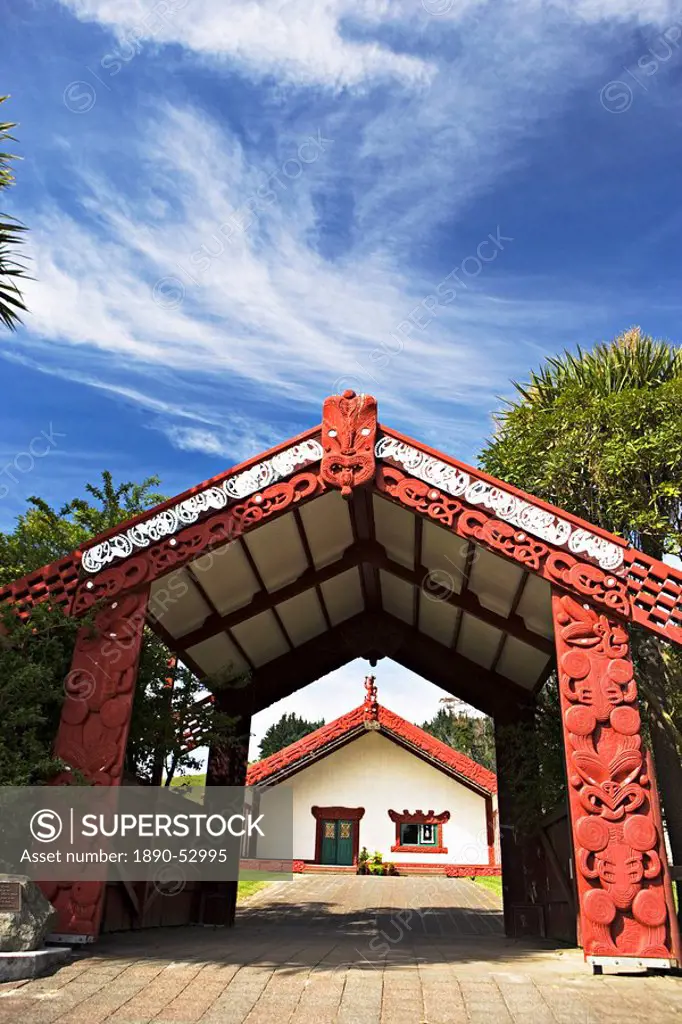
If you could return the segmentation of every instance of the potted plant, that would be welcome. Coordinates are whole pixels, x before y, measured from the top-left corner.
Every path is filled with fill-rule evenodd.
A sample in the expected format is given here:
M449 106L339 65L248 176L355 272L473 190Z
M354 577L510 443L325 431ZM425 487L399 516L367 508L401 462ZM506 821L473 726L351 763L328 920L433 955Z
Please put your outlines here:
M363 847L358 856L358 864L357 873L360 874L365 875L370 873L369 863L370 857L369 853L366 847Z
M385 869L383 863L383 856L379 851L375 851L371 859L370 866L370 873L377 875L381 875L385 874Z

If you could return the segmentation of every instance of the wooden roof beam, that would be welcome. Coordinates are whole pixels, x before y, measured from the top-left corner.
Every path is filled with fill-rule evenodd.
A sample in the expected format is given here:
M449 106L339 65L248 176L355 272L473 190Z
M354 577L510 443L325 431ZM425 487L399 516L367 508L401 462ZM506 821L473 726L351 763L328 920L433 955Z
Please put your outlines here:
M305 555L308 570L311 574L315 574L316 570L310 545L301 514L300 509L295 508L292 513L294 520ZM329 613L319 581L315 581L314 587L317 597L327 629L332 629L332 622Z
M405 623L384 612L369 615L363 612L295 649L256 669L253 674L254 696L254 713L338 668L359 657L388 657L487 714L492 715L509 706L527 702L531 696L530 692L497 673L488 671L470 660L449 650Z
M261 588L247 604L225 615L221 615L217 612L209 615L202 625L176 638L175 644L181 648L193 646L220 632L227 630L265 611L272 610L275 606L312 588L317 588L323 583L349 569L358 567L362 560L369 552L368 545L355 544L350 546L340 559L318 570L313 567L305 570L297 579L273 592Z
M528 629L523 619L515 612L506 617L498 614L484 607L474 593L468 590L458 594L454 591L443 589L441 600L467 613L549 655L554 654L554 642ZM418 565L414 571L390 559L379 545L375 545L369 555L380 568L417 587L422 587L431 570L423 565Z
M275 606L311 588L317 588L326 581L351 568L364 566L377 574L380 568L421 589L430 570L420 564L413 570L391 560L378 542L361 541L348 548L342 558L319 570L308 569L296 580L272 593L262 590L246 605L226 615L210 614L202 625L175 640L176 646L181 649L193 646L222 631L230 630L236 625L264 611L274 610ZM522 618L515 613L506 618L483 607L474 593L469 591L460 594L444 590L442 599L452 605L549 655L554 653L554 642L533 632L527 628Z
M368 489L360 488L354 492L350 501L350 511L353 532L357 543L376 544L376 534L372 498L372 494ZM382 607L380 581L378 568L365 559L360 566L363 593L367 610L376 611Z

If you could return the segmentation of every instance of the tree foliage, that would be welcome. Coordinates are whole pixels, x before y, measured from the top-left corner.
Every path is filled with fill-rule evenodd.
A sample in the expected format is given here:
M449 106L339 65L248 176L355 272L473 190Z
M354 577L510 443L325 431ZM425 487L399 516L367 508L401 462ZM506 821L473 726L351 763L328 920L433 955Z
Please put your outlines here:
M569 353L547 360L539 372L531 374L529 384L515 384L518 397L495 415L496 431L479 458L484 470L626 538L655 558L667 553L679 554L682 546L682 349L643 335L636 327L607 344L598 345L592 352Z
M26 229L14 218L0 211L0 322L10 329L15 328L20 321L20 312L26 309L18 283L19 279L25 276L25 269L17 254L23 240L23 234ZM12 161L17 158L9 152L0 151L0 193L15 183L12 168ZM17 126L12 122L0 122L0 146L16 141L10 132ZM0 96L0 104L9 98L6 96Z
M0 786L37 785L63 767L51 754L64 696L64 684L69 671L77 624L62 613L61 609L40 605L34 611L29 622L22 622L7 608L2 613L0 645Z
M8 533L0 533L0 585L4 585L68 554L94 536L125 520L148 510L164 500L164 496L153 489L160 484L159 477L151 476L140 483L124 482L115 487L111 472L103 471L100 485L86 484L85 491L95 502L77 497L56 510L36 495L28 499L29 510L18 517L14 530Z
M556 677L553 673L538 695L532 724L521 723L500 726L499 740L503 762L498 769L504 771L514 795L515 813L515 825L523 833L533 833L541 819L566 802L566 784L560 703Z
M480 456L484 470L619 535L652 556L680 555L682 548L682 348L644 335L639 328L632 328L609 343L548 359L526 384L515 384L516 397L495 415L496 431ZM644 699L675 859L682 857L682 727L680 689L681 653L647 631L633 628L631 638L640 691Z
M9 611L5 614L7 635L0 649L0 712L0 784L25 784L29 781L42 781L56 770L51 754L78 624L66 618L61 610L43 604L35 607L24 625ZM145 629L125 765L127 772L159 783L164 775L168 784L177 770L199 768L197 756L183 751L182 736L190 721L195 722L204 743L227 737L234 723L229 717L215 712L210 704L196 704L198 698L206 694L203 684L184 667L172 665L171 652L151 630ZM154 476L139 483L125 482L115 486L111 473L104 471L100 483L85 485L86 498L76 498L56 510L39 497L30 497L28 512L18 517L14 531L0 534L0 584L5 584L66 555L93 536L158 504L165 497L155 490L160 481Z
M236 719L215 709L205 700L211 691L227 686L240 686L248 682L248 676L227 675L203 681L169 655L169 651L150 630L146 628L142 650L125 763L127 772L158 785L170 786L178 771L198 772L204 764L195 751L185 749L185 735L191 725L200 735L199 746L205 747L215 743L226 748L235 740Z
M432 719L423 723L421 728L438 739L490 770L495 771L495 742L493 722L486 716L474 716L449 706L440 708Z
M304 737L324 725L324 720L314 722L306 720L292 712L284 715L266 731L259 748L261 758L265 758Z

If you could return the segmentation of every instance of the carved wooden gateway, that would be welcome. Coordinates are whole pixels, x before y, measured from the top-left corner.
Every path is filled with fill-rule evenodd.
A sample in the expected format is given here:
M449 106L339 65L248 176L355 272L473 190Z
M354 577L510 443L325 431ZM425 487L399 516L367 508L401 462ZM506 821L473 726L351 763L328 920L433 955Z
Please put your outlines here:
M672 643L682 643L682 573L632 548L627 542L377 423L376 399L348 392L324 401L322 425L106 533L69 556L7 587L0 596L24 616L36 601L59 602L74 617L96 608L98 632L82 631L76 645L56 745L56 754L95 785L120 785L144 625L156 630L178 657L203 677L230 667L251 676L248 686L217 691L215 702L238 720L243 743L209 754L208 783L239 784L244 780L251 715L356 657L393 659L495 718L498 734L498 772L506 926L511 930L516 907L542 899L536 888L530 892L514 827L515 801L506 773L501 725L529 720L537 691L557 666L565 747L573 855L563 885L576 899L580 941L587 957L671 964L679 959L679 941L652 762L644 747L627 626L637 623ZM104 884L58 884L46 889L60 913L60 933L96 938L103 918ZM233 923L236 882L215 887L191 914L205 923Z

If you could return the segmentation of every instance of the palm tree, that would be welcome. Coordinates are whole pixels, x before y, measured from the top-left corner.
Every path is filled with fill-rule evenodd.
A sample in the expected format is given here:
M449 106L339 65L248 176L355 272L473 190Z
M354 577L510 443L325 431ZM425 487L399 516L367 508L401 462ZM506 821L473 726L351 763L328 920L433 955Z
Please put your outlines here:
M611 342L596 345L592 351L582 349L578 346L575 354L568 351L557 357L548 358L539 372L531 371L529 383L524 385L514 382L514 386L521 397L523 404L538 409L551 407L567 387L577 384L602 398L631 389L656 387L682 376L682 349L643 334L639 327L632 327ZM502 424L518 403L508 403L509 408L500 412L496 418Z
M22 296L16 281L25 275L24 267L17 258L17 250L23 240L23 232L27 229L14 218L6 214L0 213L0 320L10 329L14 329L20 321L19 311L26 311ZM16 158L10 153L0 152L0 190L7 188L13 184L14 178L11 168L11 161ZM16 125L11 122L0 122L0 144L14 140L11 131ZM0 103L4 102L8 97L0 95Z
M527 383L512 382L517 394L494 413L495 433L480 457L485 470L625 538L659 560L666 554L682 555L682 447L678 444L682 387L682 346L651 338L635 326L608 343L547 358L538 371L531 371Z

